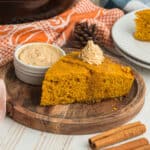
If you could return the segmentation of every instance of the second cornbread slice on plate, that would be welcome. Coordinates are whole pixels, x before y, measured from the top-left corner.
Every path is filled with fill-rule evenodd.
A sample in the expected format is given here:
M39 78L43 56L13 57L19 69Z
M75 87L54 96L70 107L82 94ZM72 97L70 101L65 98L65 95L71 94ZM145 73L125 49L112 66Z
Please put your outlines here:
M136 32L134 34L135 38L142 41L150 41L150 9L146 9L144 10L138 11L134 14L136 14L136 20L135 18L136 26Z

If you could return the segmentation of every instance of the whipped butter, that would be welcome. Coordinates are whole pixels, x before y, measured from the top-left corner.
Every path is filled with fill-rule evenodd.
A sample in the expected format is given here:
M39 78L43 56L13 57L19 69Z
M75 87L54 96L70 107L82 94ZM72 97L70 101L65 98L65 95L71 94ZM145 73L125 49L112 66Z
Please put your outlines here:
M99 46L92 41L88 41L87 45L82 49L79 57L85 62L90 63L88 64L93 64L98 65L102 64L103 60L104 62L104 57L103 52Z
M28 45L22 48L21 49L20 54L19 52L18 58L24 63L29 65L38 66L49 66L53 64L54 63L59 60L59 59L62 55L62 52L56 48L50 45L46 44L35 44L31 45Z

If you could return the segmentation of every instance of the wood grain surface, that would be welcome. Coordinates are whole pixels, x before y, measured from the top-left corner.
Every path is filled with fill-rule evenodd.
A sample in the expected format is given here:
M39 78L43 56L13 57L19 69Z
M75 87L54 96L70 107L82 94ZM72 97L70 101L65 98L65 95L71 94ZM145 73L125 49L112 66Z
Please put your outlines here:
M124 97L117 98L104 100L100 103L90 104L80 104L60 105L47 107L43 107L39 106L40 97L41 91L41 87L37 86L33 86L26 84L22 82L16 78L13 65L11 63L6 66L0 69L0 75L5 81L7 88L7 112L10 117L16 121L22 124L32 128L54 133L65 134L85 134L94 133L106 130L120 125L128 121L136 115L141 109L144 103L145 89L145 84L142 78L134 69L135 81L131 90L129 94Z

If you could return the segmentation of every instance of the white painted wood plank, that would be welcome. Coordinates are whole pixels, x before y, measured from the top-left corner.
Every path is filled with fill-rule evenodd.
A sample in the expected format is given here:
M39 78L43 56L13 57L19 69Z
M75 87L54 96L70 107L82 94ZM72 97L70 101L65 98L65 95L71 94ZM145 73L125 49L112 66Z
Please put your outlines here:
M30 150L34 149L35 145L37 145L40 138L42 134L42 132L30 129L31 128L25 128L25 129L20 140L19 139L17 146L16 144L15 150L23 150L21 149L25 150L29 150L32 149Z

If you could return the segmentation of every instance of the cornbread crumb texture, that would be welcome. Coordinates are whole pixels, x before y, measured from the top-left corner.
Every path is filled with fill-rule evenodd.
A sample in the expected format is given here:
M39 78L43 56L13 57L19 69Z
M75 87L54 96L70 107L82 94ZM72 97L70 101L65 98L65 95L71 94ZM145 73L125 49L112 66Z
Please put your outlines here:
M134 37L139 40L144 41L150 41L150 9L144 9L146 10L139 11L135 13L136 17L135 21L136 25L135 30Z
M74 52L66 56L61 59L48 70L45 76L45 78L43 82L42 91L41 105L45 106L47 105L68 104L76 102L83 102L88 103L97 102L101 100L101 99L117 97L122 96L126 94L130 91L134 78L134 77L130 68L118 64L106 56L104 62L100 65L91 65L85 62L84 62L78 57L80 53L78 52Z

